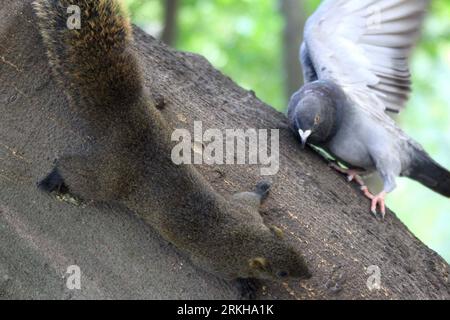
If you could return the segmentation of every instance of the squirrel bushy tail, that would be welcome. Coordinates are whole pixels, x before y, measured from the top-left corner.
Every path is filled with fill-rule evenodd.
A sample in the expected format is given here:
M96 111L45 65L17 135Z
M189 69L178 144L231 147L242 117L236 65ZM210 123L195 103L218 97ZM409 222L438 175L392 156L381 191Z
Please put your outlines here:
M146 137L152 138L153 134L143 134L144 130L150 128L150 121L155 118L148 116L143 91L143 77L136 57L131 49L133 40L131 24L117 0L35 0L33 4L40 32L47 51L50 66L57 82L65 92L71 107L68 110L69 117L82 118L87 122L88 135L94 139L92 144L81 146L78 151L67 154L57 160L54 172L38 185L44 190L50 191L61 188L61 182L55 182L55 178L60 177L68 184L68 189L76 196L102 201L122 198L129 194L132 185L137 185L136 179L139 175L137 168L139 164L135 159L143 158L138 153L137 141L144 141Z
M82 100L74 102L78 105L86 105L87 108L92 109L92 103L96 107L111 108L129 104L141 95L142 85L142 76L136 59L130 49L132 40L132 29L130 23L118 1L110 0L36 0L33 4L36 12L41 33L47 48L47 53L54 72L57 79L68 92L69 99ZM79 9L80 29L69 29L68 22L72 17L67 8L75 8L73 12Z

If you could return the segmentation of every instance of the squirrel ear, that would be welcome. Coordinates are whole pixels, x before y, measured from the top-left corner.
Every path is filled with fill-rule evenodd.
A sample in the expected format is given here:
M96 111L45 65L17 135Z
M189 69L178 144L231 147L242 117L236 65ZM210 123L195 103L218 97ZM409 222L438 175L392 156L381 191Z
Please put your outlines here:
M267 265L267 261L265 258L261 257L257 257L249 260L249 264L250 268L263 271Z
M284 233L283 230L275 226L270 226L269 228L278 238L282 238L284 237Z

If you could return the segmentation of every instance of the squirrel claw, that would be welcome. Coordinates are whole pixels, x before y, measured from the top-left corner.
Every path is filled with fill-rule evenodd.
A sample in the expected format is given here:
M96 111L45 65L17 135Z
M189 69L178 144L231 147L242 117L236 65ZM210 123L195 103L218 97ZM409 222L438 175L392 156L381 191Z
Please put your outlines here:
M64 181L57 168L54 168L52 172L47 175L47 177L46 177L37 184L39 189L49 193L55 192L60 194L64 194L68 192L68 189Z
M262 197L263 200L267 195L268 194L271 187L271 183L267 181L260 181L256 186L256 190L255 192Z

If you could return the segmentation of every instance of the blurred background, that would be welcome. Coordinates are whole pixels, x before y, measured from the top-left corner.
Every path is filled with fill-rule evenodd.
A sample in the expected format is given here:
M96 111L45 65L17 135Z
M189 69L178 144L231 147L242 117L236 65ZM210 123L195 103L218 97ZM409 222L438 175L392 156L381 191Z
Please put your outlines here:
M298 52L304 22L319 4L321 0L125 0L134 23L178 50L194 52L203 55L216 67L244 88L254 90L258 97L281 112L285 111L289 97L302 83L301 70L298 61ZM450 0L434 0L428 16L420 44L416 50L412 61L413 93L407 108L397 119L404 130L422 144L435 160L450 170ZM450 262L450 201L411 180L398 178L398 188L386 198L388 204L415 235Z

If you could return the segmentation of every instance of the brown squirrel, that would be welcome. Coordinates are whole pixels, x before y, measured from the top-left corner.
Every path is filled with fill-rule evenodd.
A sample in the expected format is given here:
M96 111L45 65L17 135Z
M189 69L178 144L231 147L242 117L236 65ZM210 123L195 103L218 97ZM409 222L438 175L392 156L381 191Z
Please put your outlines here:
M137 59L131 50L132 28L118 2L114 0L36 0L34 4L40 30L48 53L48 57L55 77L67 94L74 115L87 123L87 133L91 142L79 147L79 151L63 156L57 160L53 171L38 185L48 192L66 192L88 201L118 201L133 210L164 237L181 251L187 254L194 263L205 270L227 280L307 278L310 274L302 255L273 229L264 224L257 209L271 186L267 183L260 183L254 192L241 193L228 200L216 193L192 165L176 166L171 159L171 131L152 101L144 92L142 75ZM81 9L81 28L72 30L67 27L67 7L75 5ZM244 280L239 283L245 285Z

